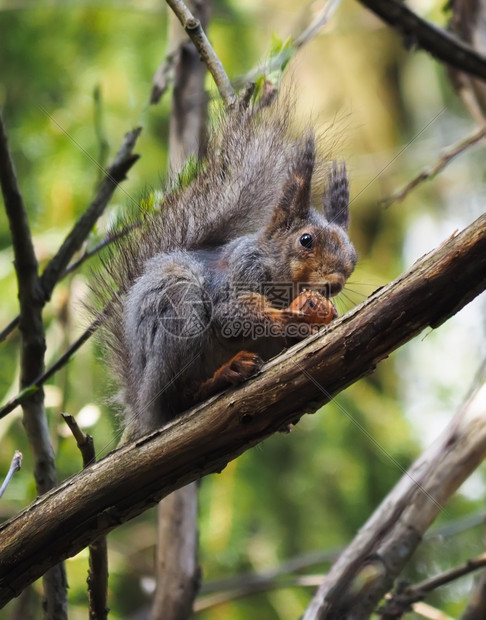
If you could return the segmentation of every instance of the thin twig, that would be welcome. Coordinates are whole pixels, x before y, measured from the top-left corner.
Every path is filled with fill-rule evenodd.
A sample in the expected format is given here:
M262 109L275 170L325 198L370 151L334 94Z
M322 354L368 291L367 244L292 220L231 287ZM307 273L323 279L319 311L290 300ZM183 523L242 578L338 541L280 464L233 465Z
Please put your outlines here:
M74 267L67 267L70 260L85 240L97 220L102 214L119 183L126 178L126 174L140 156L132 153L136 141L142 128L136 128L126 134L122 144L113 161L105 172L105 176L99 187L97 194L85 212L76 223L56 254L48 263L40 279L43 295L43 304L48 301L57 282L68 273L72 271ZM19 325L19 316L16 316L0 333L0 343ZM79 260L78 264L84 263L85 258ZM99 250L95 248L90 256ZM111 239L116 239L117 235L113 235Z
M359 2L367 7L385 22L399 31L404 37L407 47L420 47L439 60L462 71L486 80L486 58L477 52L469 45L447 31L421 18L407 7L404 3L393 0L359 0Z
M486 566L486 552L475 558L473 558L458 566L433 577L422 581L412 586L408 586L403 590L389 599L382 611L382 618L388 618L395 617L396 613L403 612L409 608L412 603L422 600L428 593L461 577Z
M136 141L142 129L139 127L127 133L119 150L112 163L107 170L94 199L85 212L76 223L56 254L50 261L42 274L41 281L46 300L50 298L53 289L75 252L79 249L107 205L119 183L125 179L128 171L138 159L139 155L132 153Z
M322 9L300 35L295 38L294 46L298 49L315 37L324 27L335 13L341 4L341 0L329 0Z
M89 618L92 620L107 620L109 609L107 605L108 581L108 564L107 543L106 536L101 536L89 545L89 567L88 576ZM83 462L84 469L96 461L95 452L93 437L83 432L72 415L62 413L62 416L75 438L81 453Z
M249 583L243 583L232 590L225 591L203 596L197 599L194 606L194 612L199 612L242 598L260 593L283 588L306 587L317 587L322 581L324 575L315 574L311 575L288 576L278 579L263 579Z
M16 472L20 470L21 466L22 458L22 453L19 451L15 451L14 455L11 462L9 470L0 488L0 498L2 497L8 485Z
M280 70L285 66L301 47L305 45L313 38L320 33L340 6L342 0L329 0L323 8L311 22L300 34L292 38L290 42L278 53L274 55L266 62L253 68L244 75L236 79L235 83L239 85L247 84L254 81L263 74L268 75L275 71Z
M243 573L231 577L205 582L201 587L201 595L205 596L212 594L237 590L241 587L249 587L263 583L278 581L282 578L288 576L292 573L305 570L310 570L313 566L332 563L339 555L343 548L334 548L334 549L310 552L291 558L272 569L258 573Z
M107 159L109 151L109 145L103 121L103 103L101 87L96 85L93 92L94 116L94 130L98 143L99 150L98 161L102 167L98 169L98 182L101 182L105 173L104 169L107 163Z
M150 104L154 104L158 103L170 84L174 82L174 71L181 53L181 49L183 44L182 42L175 50L168 54L161 64L160 64L155 73L152 82L152 87L150 99Z
M94 447L94 442L92 436L83 432L80 428L74 416L62 412L61 415L71 431L76 441L81 454L84 468L95 462L96 458Z
M230 81L221 62L215 52L205 34L198 19L195 18L186 6L181 0L165 0L181 23L184 29L194 44L212 76L224 102L227 108L231 106L236 102L236 96Z
M486 127L482 127L466 138L457 143L444 153L436 163L430 168L421 172L414 178L402 189L393 194L388 198L382 201L383 206L388 207L395 201L401 201L414 189L424 181L434 178L440 172L456 157L461 154L471 146L483 139L486 135Z
M61 275L61 279L74 271L78 268L85 262L97 254L112 243L120 239L141 225L142 221L138 220L132 224L125 226L117 231L112 231L91 249L87 250L75 261L68 266Z
M29 397L40 390L46 381L69 361L73 354L87 341L100 325L101 318L97 318L82 334L52 365L27 386L21 390L18 394L7 402L0 410L0 419L4 417Z
M19 321L20 317L18 314L0 333L0 342L1 342L6 339L11 332L19 325Z

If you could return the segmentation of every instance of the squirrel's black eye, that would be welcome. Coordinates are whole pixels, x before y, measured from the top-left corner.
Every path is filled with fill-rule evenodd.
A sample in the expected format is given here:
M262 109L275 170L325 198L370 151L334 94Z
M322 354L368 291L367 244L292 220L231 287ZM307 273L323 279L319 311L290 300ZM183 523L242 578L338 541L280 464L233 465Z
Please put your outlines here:
M305 233L300 237L299 242L301 246L307 249L311 249L313 244L313 239L312 235L308 233Z

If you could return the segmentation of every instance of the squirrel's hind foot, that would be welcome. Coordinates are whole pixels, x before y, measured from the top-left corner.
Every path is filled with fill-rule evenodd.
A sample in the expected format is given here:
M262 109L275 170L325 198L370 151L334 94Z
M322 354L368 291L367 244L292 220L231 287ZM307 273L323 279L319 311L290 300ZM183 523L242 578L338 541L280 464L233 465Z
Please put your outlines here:
M239 384L254 374L261 368L263 361L257 354L245 351L241 351L218 369L211 378L202 383L197 391L196 397L198 401L203 400L230 386L234 386Z

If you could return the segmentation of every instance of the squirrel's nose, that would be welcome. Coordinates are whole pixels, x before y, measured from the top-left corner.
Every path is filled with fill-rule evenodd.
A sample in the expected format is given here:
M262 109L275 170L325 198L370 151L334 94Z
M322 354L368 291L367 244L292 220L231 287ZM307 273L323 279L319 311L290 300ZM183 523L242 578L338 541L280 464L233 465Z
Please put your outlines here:
M329 278L328 283L329 297L335 296L341 292L344 286L344 278L336 273Z

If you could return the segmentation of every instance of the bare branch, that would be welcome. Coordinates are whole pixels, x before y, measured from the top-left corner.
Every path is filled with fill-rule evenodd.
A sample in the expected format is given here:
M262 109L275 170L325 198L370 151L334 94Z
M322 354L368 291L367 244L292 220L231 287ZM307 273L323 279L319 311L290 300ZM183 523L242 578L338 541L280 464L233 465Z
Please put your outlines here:
M104 246L116 239L119 235L108 236L106 243L95 248L68 268L68 264L74 254L81 246L96 222L103 212L112 196L118 184L126 178L126 174L138 159L138 155L132 153L136 141L141 131L140 127L127 133L117 154L108 169L95 197L85 212L76 223L56 254L48 263L40 279L43 296L43 305L48 301L57 282ZM19 325L19 317L15 317L0 333L0 343Z
M197 481L176 490L161 501L158 507L158 518L156 572L157 586L151 610L150 617L154 620L161 618L171 619L184 619L190 617L194 600L200 587L200 570L198 562L198 529L197 525L198 511L198 494Z
M181 0L165 0L173 11L198 51L203 61L206 65L213 78L222 98L227 108L231 106L236 102L236 96L230 81L221 62L212 47L204 32L199 20L195 18L186 6Z
M330 563L336 560L342 550L341 548L324 551L310 552L290 559L277 566L276 568L258 573L246 573L226 578L211 581L203 583L201 587L201 594L206 596L212 594L220 594L224 592L235 591L242 587L245 588L251 588L254 584L257 589L260 583L280 583L281 578L289 576L292 572L307 570L316 565L326 563Z
M382 612L382 620L390 620L396 617L396 613L402 613L408 609L412 603L422 600L429 593L438 588L474 571L486 566L486 552L481 555L468 560L463 564L412 586L408 586L404 590L393 596L388 600Z
M486 80L486 58L476 52L473 48L445 30L420 18L403 3L396 0L358 0L388 24L398 30L403 36L407 47L420 47L439 60L462 71Z
M233 590L229 590L205 596L198 599L194 607L194 612L200 612L232 601L264 592L281 588L300 587L317 587L322 581L324 575L309 575L289 576L278 579L261 577L258 581L255 579L249 582L243 582Z
M0 488L0 498L2 497L11 480L16 472L20 470L21 466L22 458L22 454L20 451L16 450L13 457L10 465L9 470Z
M1 342L6 339L11 332L19 325L19 321L20 317L18 314L0 333L0 342Z
M228 390L169 423L166 427L123 447L59 485L10 521L0 525L0 605L4 604L55 563L78 552L93 540L154 505L171 492L209 473L219 471L232 459L300 417L303 412L314 411L340 391L374 369L379 361L428 326L436 327L464 306L486 287L486 213L466 229L417 262L408 272L375 293L364 303L330 325L326 330L308 338L268 363L260 374L237 389ZM448 445L449 454L462 455L464 466L438 467L442 475L450 477L439 488L427 486L422 476L417 476L422 486L411 485L410 492L421 494L424 487L435 501L428 502L437 510L465 474L465 469L474 467L486 449L485 422L477 417L469 451L465 454L459 427ZM415 525L421 531L431 517L425 511Z
M109 610L107 602L108 598L108 553L106 536L101 536L89 544L89 568L87 581L88 585L89 611L89 618L92 620L105 620L108 618Z
M108 617L107 596L108 592L108 561L107 542L105 536L101 536L89 545L89 567L88 578L89 618L92 620L106 620ZM96 461L93 437L85 433L80 429L74 417L68 414L62 414L62 416L72 432L82 456L83 463L83 467L87 467Z
M84 468L94 463L96 459L95 456L93 437L85 433L81 430L73 415L62 413L61 415L71 431L77 443L77 445L81 453Z
M414 189L420 184L425 181L434 178L440 172L456 157L461 154L470 147L483 139L486 135L486 127L482 127L466 138L455 144L443 154L433 167L422 171L403 188L382 201L382 204L387 207L396 201L401 201Z
M154 104L158 103L170 84L174 81L174 72L178 62L182 49L183 43L181 42L178 47L168 54L155 72L152 82L152 89L150 99L150 104Z
M32 242L26 209L22 198L12 160L9 152L7 138L2 114L0 109L0 182L12 236L16 270L20 279L25 275L26 283L21 286L33 285L32 280L32 271L37 277L37 260ZM36 297L37 290L31 296Z
M2 115L0 111L0 181L12 237L15 270L17 278L20 309L19 325L22 337L20 380L22 390L44 371L45 335L42 319L42 310L44 303L44 296L38 272L38 265L31 237L26 210L19 188L13 162L10 154ZM43 389L39 388L27 396L23 401L23 423L34 458L34 472L38 494L44 493L56 485L57 479L53 447L51 443L44 405ZM67 617L67 586L64 566L61 564L54 567L45 574L44 581L48 618L62 619Z
M121 146L112 163L109 167L94 199L82 216L78 220L54 257L50 260L43 273L41 279L43 291L47 301L50 297L53 289L75 252L79 249L107 205L119 183L125 179L128 171L138 159L139 155L132 153L136 141L141 131L140 127L127 133Z
M451 0L449 7L452 12L449 27L459 38L469 44L480 53L484 54L486 50L484 35L486 12L486 4L481 0ZM486 85L484 81L478 80L458 70L451 69L450 74L451 82L461 96L471 115L479 125L484 125L486 121Z
M484 397L486 386L484 381L470 397L446 428L441 437L430 446L412 466L378 508L330 570L304 616L304 620L320 620L352 617L358 620L368 618L419 545L425 532L451 496L468 476L475 470L486 456L486 404ZM450 573L419 584L423 591L410 601L421 599L424 593L446 582L451 577ZM387 610L383 617L393 618L401 607L398 603L392 612ZM485 563L486 555L473 561L477 568ZM463 567L456 570L456 576L465 572ZM417 594L419 586L411 591Z
M139 226L141 221L125 226L119 230L112 231L98 243L90 249L85 250L81 256L67 267L61 275L60 280L77 269L85 262L109 245L121 238Z
M244 75L236 79L235 82L238 86L245 85L254 81L262 75L267 75L275 71L283 69L300 48L305 45L321 32L335 13L341 4L341 0L329 0L326 4L311 22L304 29L300 34L293 36L290 42L278 53L274 55L262 65L259 65L251 69Z
M294 43L295 48L298 49L307 43L319 33L330 20L341 4L341 0L329 0L308 26L295 38Z
M98 182L101 183L105 174L105 169L109 152L109 145L103 121L103 106L102 93L100 85L96 85L93 92L94 114L94 130L98 145L98 155L97 160L99 165L98 168Z
M91 336L96 330L100 323L100 319L93 322L77 339L51 366L36 378L27 386L21 390L18 394L6 403L0 410L0 419L4 417L31 396L41 390L46 381L68 362L72 356Z
M323 577L316 574L304 576L303 581L297 580L291 574L298 571L301 575L303 569L307 571L316 565L334 562L344 549L339 547L334 549L313 551L291 558L272 569L258 573L245 573L226 578L204 582L201 587L200 594L195 605L195 611L200 611L240 597L247 596L263 591L277 588L295 586L313 586L322 584ZM484 511L480 511L475 514L459 518L432 529L424 536L424 540L429 540L438 537L445 538L484 523L485 515Z

